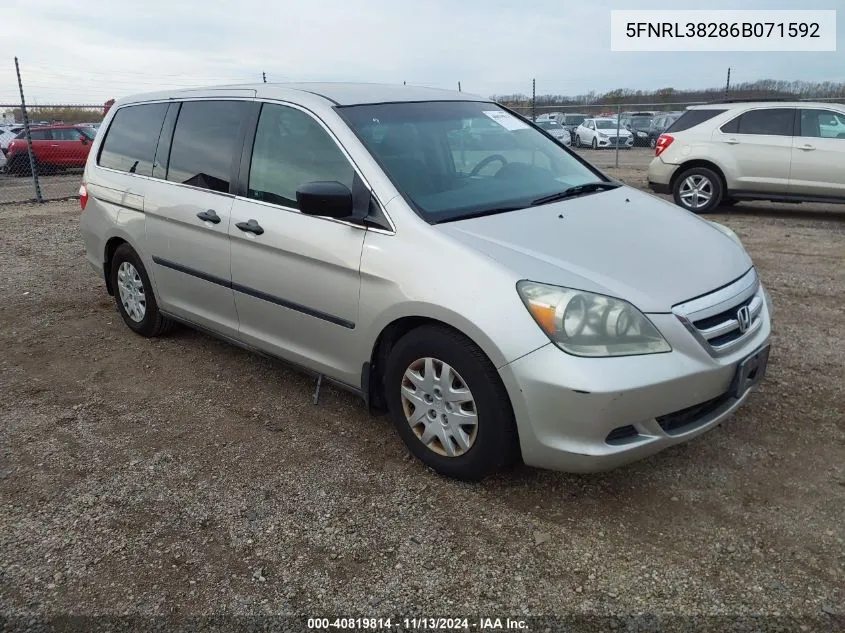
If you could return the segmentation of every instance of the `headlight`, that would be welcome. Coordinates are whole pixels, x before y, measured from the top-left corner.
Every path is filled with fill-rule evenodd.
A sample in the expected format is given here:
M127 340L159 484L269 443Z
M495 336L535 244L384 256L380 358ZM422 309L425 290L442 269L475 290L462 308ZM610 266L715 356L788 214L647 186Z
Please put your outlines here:
M539 326L556 345L565 351L576 356L599 357L635 355L669 352L671 348L653 324L635 307L622 300L598 294L522 280L517 285L517 289L525 305Z
M641 131L638 131L637 134L637 136L641 137L645 137L646 135L647 134Z
M733 230L728 227L713 221L709 221L714 227L724 234L730 238L744 249L744 246L741 241L739 237Z
M607 138L607 135L603 133L599 132L598 135L599 138Z

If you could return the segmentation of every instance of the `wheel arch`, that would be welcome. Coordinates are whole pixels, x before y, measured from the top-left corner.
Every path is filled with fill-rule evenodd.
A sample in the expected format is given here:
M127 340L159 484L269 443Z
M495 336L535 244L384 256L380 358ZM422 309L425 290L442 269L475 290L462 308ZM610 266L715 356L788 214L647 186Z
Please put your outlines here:
M687 170L698 167L706 168L712 170L720 179L723 196L727 194L727 183L724 170L714 162L706 159L694 159L683 163L674 172L670 180L670 187L672 191L680 178Z
M386 409L383 380L383 370L392 347L406 334L425 325L434 325L449 329L466 338L482 351L488 360L496 369L504 363L495 361L502 359L491 358L490 341L482 341L468 333L465 329L432 316L420 315L398 317L392 320L381 329L373 344L369 359L362 367L361 389L366 403L371 413L377 414L384 413Z
M106 242L104 247L103 270L106 288L109 295L114 295L114 289L111 282L111 277L110 273L112 265L112 261L115 253L120 246L124 244L130 244L126 239L121 236L111 236Z

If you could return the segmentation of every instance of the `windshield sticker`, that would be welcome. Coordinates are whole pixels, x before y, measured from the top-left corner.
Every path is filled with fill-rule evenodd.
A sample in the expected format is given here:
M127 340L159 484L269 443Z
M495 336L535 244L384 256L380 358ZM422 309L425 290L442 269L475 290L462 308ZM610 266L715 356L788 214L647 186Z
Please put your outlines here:
M500 110L496 110L492 111L483 111L483 114L503 127L508 130L526 129L530 127L524 122L507 112Z

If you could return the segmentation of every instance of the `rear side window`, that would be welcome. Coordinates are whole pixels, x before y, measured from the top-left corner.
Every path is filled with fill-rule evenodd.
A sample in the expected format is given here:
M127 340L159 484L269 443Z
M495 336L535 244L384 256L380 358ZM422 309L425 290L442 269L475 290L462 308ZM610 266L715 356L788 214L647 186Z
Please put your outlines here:
M795 114L795 110L790 108L775 108L767 109L753 110L745 113L740 117L738 133L743 134L792 136Z
M234 159L240 156L241 127L249 113L249 104L241 101L189 101L182 104L173 135L167 173L167 180L225 193L229 191Z
M125 172L148 176L152 175L153 161L162 125L168 105L163 103L121 107L116 113L109 127L101 149L98 162L100 166Z
M687 130L719 115L727 111L723 109L697 109L695 110L687 110L673 123L669 127L666 131L670 133L673 132L679 132Z

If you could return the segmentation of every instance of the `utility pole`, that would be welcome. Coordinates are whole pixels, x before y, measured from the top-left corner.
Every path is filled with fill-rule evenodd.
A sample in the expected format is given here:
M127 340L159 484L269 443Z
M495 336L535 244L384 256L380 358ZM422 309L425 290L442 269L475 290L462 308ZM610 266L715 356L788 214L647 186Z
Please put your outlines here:
M267 82L266 77L266 72L262 72L262 75L263 83L265 83Z
M21 110L28 150L29 160L37 202L42 203L43 201L39 180L37 168L37 163L32 148L32 143L29 120L26 107L19 66L18 57L14 58L19 89L21 100Z
M462 82L458 81L458 91L461 92L461 83Z
M729 98L728 97L730 86L730 81L731 69L729 66L727 73L727 78L725 90L725 99Z
M532 79L532 94L531 111L532 121L536 121L536 79Z

